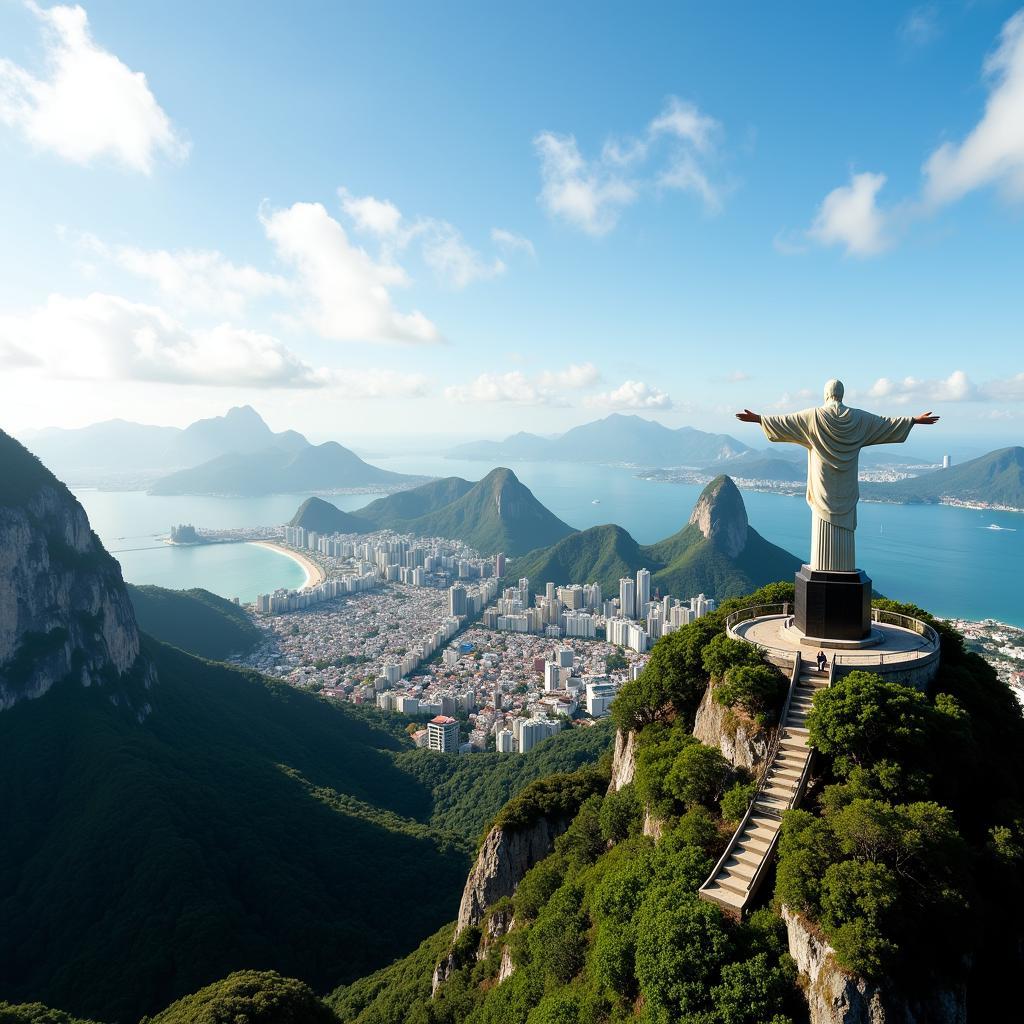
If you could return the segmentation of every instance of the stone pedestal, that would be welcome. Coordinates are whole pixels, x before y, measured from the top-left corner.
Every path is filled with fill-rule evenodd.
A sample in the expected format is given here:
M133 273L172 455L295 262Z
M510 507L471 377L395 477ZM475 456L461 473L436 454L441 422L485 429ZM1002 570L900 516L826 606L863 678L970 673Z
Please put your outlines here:
M872 582L862 570L851 572L834 572L814 570L805 564L795 576L795 606L794 627L811 642L831 640L856 644L870 641L872 635L871 622Z

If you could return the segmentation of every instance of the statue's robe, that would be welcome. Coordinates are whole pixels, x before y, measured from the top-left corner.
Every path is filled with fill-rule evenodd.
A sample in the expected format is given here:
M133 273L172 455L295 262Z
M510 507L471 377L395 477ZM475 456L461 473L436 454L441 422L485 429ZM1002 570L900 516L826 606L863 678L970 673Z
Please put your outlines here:
M854 571L856 563L854 532L857 524L856 508L859 497L858 474L859 451L865 446L906 441L914 422L912 417L885 417L848 407L838 402L829 402L822 406L784 415L761 415L761 425L769 441L796 443L808 449L806 498L812 512L811 568L829 571Z

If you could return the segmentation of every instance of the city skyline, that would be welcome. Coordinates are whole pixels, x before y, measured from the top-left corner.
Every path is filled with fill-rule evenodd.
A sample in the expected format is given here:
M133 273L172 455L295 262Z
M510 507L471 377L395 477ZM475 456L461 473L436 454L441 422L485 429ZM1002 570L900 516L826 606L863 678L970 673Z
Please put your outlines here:
M280 10L185 5L126 20L116 5L96 1L80 8L14 3L0 6L0 214L5 224L0 281L0 397L6 430L83 425L112 417L179 425L249 402L274 426L342 440L420 431L464 437L559 432L617 410L722 431L744 404L790 409L817 402L825 378L843 376L851 402L898 413L941 407L960 433L1012 441L1024 412L1024 368L1017 353L1022 326L1013 268L1020 264L1024 102L1024 12L1012 3L887 5L858 10L649 7L637 18L611 7L481 13L465 4L440 17L409 4L369 10L325 5L299 22Z

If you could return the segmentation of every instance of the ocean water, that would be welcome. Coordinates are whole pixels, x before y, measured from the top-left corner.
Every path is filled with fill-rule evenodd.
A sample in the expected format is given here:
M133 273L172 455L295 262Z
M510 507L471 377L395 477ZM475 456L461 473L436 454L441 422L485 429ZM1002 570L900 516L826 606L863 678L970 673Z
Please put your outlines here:
M940 506L900 506L862 502L859 508L858 561L880 591L898 600L912 601L940 615L997 619L1024 627L1024 605L1019 584L1024 566L1024 515ZM156 497L137 492L76 491L99 535L119 560L127 580L173 587L202 586L222 595L250 600L259 591L302 584L303 572L289 559L249 544L170 549L155 539L178 522L213 528L283 524L307 495L277 495L254 499L199 497ZM580 464L509 462L509 466L549 509L577 529L612 522L627 528L640 543L653 543L684 526L701 487L638 479L632 470ZM806 559L809 545L810 512L803 498L743 491L751 525L767 539ZM373 459L382 468L411 473L479 479L493 467L488 463L417 455ZM343 495L329 497L340 509L351 510L366 504L374 495Z

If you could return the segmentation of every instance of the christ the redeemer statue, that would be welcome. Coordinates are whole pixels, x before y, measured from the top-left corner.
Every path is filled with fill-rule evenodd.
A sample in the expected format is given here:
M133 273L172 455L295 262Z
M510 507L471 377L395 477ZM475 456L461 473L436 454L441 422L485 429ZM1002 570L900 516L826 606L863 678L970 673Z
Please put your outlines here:
M796 443L808 449L806 499L812 511L811 570L831 572L854 572L856 564L854 537L858 497L858 459L861 448L871 445L905 442L914 424L932 425L940 418L928 412L917 416L885 417L843 405L844 385L834 378L824 386L824 405L785 415L760 415L747 409L736 415L740 421L760 423L769 441Z

